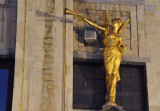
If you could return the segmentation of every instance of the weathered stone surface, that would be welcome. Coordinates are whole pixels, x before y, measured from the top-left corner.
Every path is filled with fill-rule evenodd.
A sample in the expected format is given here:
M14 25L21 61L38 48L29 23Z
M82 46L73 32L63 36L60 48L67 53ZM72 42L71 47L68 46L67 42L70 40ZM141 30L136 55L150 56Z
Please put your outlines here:
M103 59L103 53L92 53L80 52L76 52L78 53L74 53L74 55L73 55L75 59L84 59L97 60L102 61ZM151 62L151 61L149 57L140 57L126 56L122 56L122 62L138 62L136 63L140 62L144 62L143 63L147 62Z
M18 2L19 7L18 14L17 34L16 55L15 76L15 80L14 82L16 86L14 88L13 108L11 109L14 111L18 111L21 107L22 109L21 111L27 110L32 111L49 111L53 110L60 111L62 107L62 87L62 81L63 67L62 62L63 58L63 25L61 21L55 20L55 16L59 16L59 18L63 18L63 7L59 7L62 9L58 9L55 4L58 6L63 4L63 0L59 0L56 4L54 0L39 0L41 1L33 0L22 0ZM54 12L55 7L59 13L58 14ZM25 77L22 80L22 74ZM21 93L17 93L17 91L20 92ZM25 44L25 49L24 47ZM24 54L25 51L25 56Z
M103 107L101 111L126 111L124 110L123 110L122 106L116 105L118 106L107 105L103 105Z
M145 8L147 10L155 10L155 6L153 5L146 5Z
M145 0L133 0L135 1L131 0L113 0L115 1L107 0L81 0L78 2L85 2L98 3L102 3L115 4L122 4L135 5L143 5L144 1ZM78 0L73 0L76 1Z
M0 0L0 4L4 4L6 0Z
M24 109L21 111L61 111L63 101L65 101L65 105L66 111L85 111L82 109L73 109L73 59L86 59L99 61L103 61L103 46L100 36L100 32L97 31L98 39L98 45L92 49L93 46L87 46L84 42L83 33L78 37L82 37L79 39L75 33L73 33L73 27L79 27L82 31L86 24L75 17L73 21L73 15L67 15L66 17L69 22L66 22L66 29L63 25L63 0L25 0L18 0L18 7L17 33L16 42L16 56L14 86L13 105L12 111L19 111L21 106ZM122 33L122 39L127 46L127 50L122 57L122 64L126 64L130 62L139 63L146 63L147 80L149 100L149 111L159 111L160 107L159 101L160 97L159 93L160 91L160 83L159 79L160 75L160 58L159 45L160 41L159 37L160 33L160 4L159 0L87 0L74 0L80 2L74 2L71 0L66 0L66 7L82 15L91 17L96 19L103 20L104 11L108 6L110 19L116 17L121 17L124 22L126 18L130 18L130 22ZM15 16L14 18L15 9L11 10L11 14L13 20L7 22L7 17L10 13L6 14L7 10L5 9L4 12L4 18L1 15L0 21L0 29L3 24L4 26L4 37L0 36L0 51L1 55L14 53L15 31ZM65 59L66 61L66 79L65 100L62 99L63 73L64 72L63 65ZM11 33L6 31L6 24L10 24L11 21ZM16 7L14 3L13 4L5 7L8 8L9 6ZM64 39L64 32L66 32L66 39ZM0 8L0 16L2 13L2 8ZM27 3L27 7L23 7L25 3ZM25 38L25 49L24 49L24 36ZM24 73L24 80L21 78ZM2 18L5 21L2 24ZM23 88L22 87L22 82L24 83ZM2 36L2 29L0 32ZM64 50L64 44L65 45L65 52ZM12 45L12 41L14 41Z

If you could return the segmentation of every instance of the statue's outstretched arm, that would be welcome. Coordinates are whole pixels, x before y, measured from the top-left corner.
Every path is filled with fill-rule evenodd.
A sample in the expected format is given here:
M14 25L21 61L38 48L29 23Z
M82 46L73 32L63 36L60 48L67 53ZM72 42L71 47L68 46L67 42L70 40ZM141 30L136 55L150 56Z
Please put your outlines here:
M106 28L100 26L96 24L85 18L81 17L81 21L82 19L83 21L88 23L90 25L102 31L106 31Z
M127 19L120 27L118 31L118 34L121 34L122 31L129 21L129 19Z

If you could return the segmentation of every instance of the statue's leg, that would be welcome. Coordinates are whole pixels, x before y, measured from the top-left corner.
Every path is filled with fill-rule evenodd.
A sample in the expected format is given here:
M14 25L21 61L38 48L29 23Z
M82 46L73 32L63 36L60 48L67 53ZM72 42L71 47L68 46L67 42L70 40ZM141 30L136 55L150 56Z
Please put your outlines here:
M105 98L107 102L109 99L109 95L112 81L111 78L112 80L111 75L112 71L113 73L113 69L112 65L113 67L112 62L105 62L104 66L105 65L106 81L106 94Z
M108 101L109 101L109 97L111 86L112 81L109 74L106 74L106 93L105 100Z
M114 73L112 76L111 87L110 91L109 100L113 105L117 105L115 104L116 90L116 86L117 82L116 75Z
M115 57L114 63L114 67L112 77L113 77L112 80L112 84L110 92L111 90L110 94L111 100L114 104L115 103L116 93L116 88L117 82L120 78L119 75L119 68L121 60L121 56L120 56L116 58Z
M116 89L116 84L117 80L116 82L116 77L115 77L112 75L106 75L106 87L107 91L106 96L106 102L107 100L106 105L116 105L115 101Z
M109 62L105 63L105 67L106 77L106 97L105 98L107 102L105 103L108 105L115 105L113 99L114 101L114 97L115 93L114 91L116 91L112 88L115 87L112 85L116 84L116 77L114 77L113 72L114 71L113 68L114 68L113 65L114 67L113 60L112 58Z

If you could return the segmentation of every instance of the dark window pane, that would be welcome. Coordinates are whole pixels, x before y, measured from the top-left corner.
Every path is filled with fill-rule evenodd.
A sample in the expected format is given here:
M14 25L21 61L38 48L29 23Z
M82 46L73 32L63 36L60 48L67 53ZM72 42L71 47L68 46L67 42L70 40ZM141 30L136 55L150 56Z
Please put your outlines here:
M124 80L131 80L131 76L130 69L129 67L121 67L121 79Z
M125 107L131 107L132 105L132 97L129 95L125 95L121 96L123 97L122 105Z
M96 67L95 68L95 78L98 79L105 79L105 71L104 66L98 66Z
M95 94L95 107L97 108L101 108L105 103L105 94Z
M85 72L85 78L94 78L94 67L92 66L87 66Z
M83 65L74 65L73 68L74 68L73 72L74 70L73 74L74 72L74 77L79 78L83 78L83 77L85 73L85 67L87 66Z
M138 68L131 68L131 73L133 81L134 80L140 80L141 82L143 73L142 69Z
M124 93L131 93L132 85L130 81L123 81L122 84L123 82L122 91Z
M94 94L92 93L88 93L84 94L84 103L85 105L89 105L91 107L95 106L94 105Z
M83 91L83 79L74 79L74 85L73 86L75 91Z
M73 103L77 105L83 105L84 101L83 103L84 100L84 96L83 98L84 94L79 92L74 92Z
M117 93L116 96L116 102L118 105L122 105L121 100L122 102L121 96L122 95Z
M142 86L141 82L132 82L132 93L141 94L142 92Z
M142 100L142 96L135 95L134 97L133 95L133 107L142 108L143 106L142 102L143 104Z
M105 80L95 80L95 91L98 92L105 93Z
M84 82L84 91L94 91L94 80L92 79L85 79Z
M117 90L116 88L117 93L121 93L122 91L122 86L121 81L118 81L117 84Z

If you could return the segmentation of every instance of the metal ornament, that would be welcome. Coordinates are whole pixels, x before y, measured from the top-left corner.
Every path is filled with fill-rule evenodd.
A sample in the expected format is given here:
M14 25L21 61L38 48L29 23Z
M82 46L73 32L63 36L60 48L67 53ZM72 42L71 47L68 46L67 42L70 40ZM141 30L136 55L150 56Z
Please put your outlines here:
M106 8L105 16L104 17L104 21L95 20L95 19L83 16L80 15L66 8L65 10L65 14L70 14L75 15L81 19L83 21L94 27L103 32L103 42L105 49L104 47L104 52L103 54L104 58L104 62L106 77L106 97L105 95L106 103L103 105L118 105L115 103L116 93L116 87L117 83L120 79L119 68L121 61L121 53L123 53L126 49L125 43L124 45L120 36L121 32L129 21L129 19L127 19L122 25L122 21L120 18L116 18L112 19L112 22L111 27L112 27L111 29L109 25L108 8ZM102 23L103 25L104 26L100 26L93 22L91 21L97 21Z

